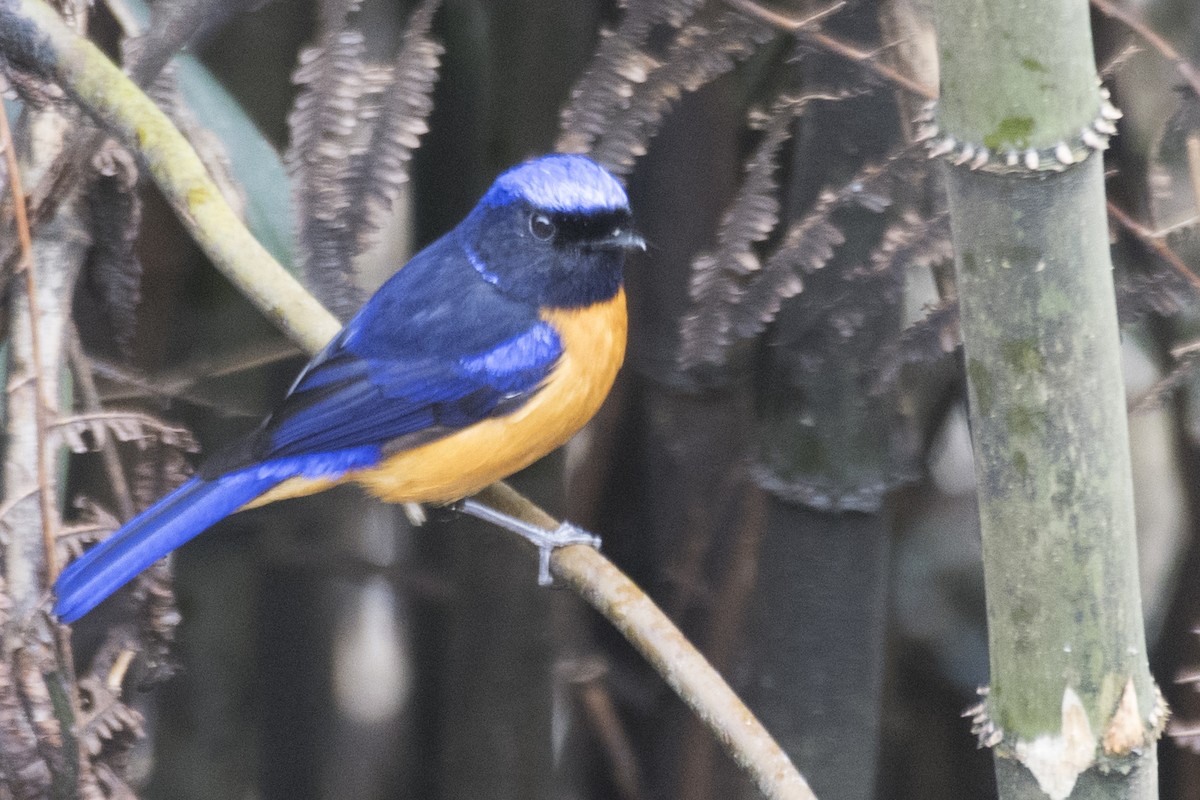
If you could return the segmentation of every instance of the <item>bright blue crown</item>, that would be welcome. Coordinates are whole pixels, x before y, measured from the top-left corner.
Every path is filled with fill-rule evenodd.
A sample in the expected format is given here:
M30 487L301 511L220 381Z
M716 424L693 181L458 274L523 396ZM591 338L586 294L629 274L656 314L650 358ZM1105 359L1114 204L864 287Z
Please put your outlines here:
M584 213L628 208L628 199L622 186L611 174L598 164L585 156L561 154L545 156L511 168L498 177L483 198L483 202L492 206L502 205L517 199L526 201L536 208L567 213Z

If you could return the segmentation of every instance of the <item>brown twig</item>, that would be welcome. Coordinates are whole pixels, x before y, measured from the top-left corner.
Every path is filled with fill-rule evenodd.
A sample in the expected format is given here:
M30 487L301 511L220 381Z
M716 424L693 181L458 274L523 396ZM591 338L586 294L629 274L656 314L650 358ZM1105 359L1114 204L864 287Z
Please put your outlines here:
M818 21L839 11L847 5L846 0L838 0L806 17L799 19L758 4L752 0L726 0L729 4L746 13L790 33L797 33L812 25Z
M4 150L7 163L17 231L21 252L21 267L26 277L25 286L29 309L33 376L36 407L35 414L38 442L36 454L42 525L42 535L45 554L46 586L52 584L58 572L52 513L54 506L46 460L47 442L47 411L49 404L45 391L42 373L43 365L39 328L41 318L37 303L37 285L32 250L32 241L26 209L26 201L19 166L16 159L15 148L6 111L0 103L0 145Z
M1131 217L1109 199L1107 206L1109 216L1114 219L1123 227L1131 233L1163 260L1196 291L1200 294L1200 279L1164 241L1161 236L1142 225Z
M817 800L814 794L784 751L705 658L637 585L592 547L576 545L555 550L550 560L553 577L568 585L609 620L647 660L718 739L738 765L747 772L761 793L772 800ZM494 484L475 496L480 502L548 530L556 529L558 521L503 483Z
M814 23L842 8L846 2L836 2L805 18L797 19L761 5L753 0L724 0L728 5L789 33L809 39L827 50L850 60L899 87L907 91L930 100L938 98L937 88L926 86L875 60L874 54L860 49L838 38L813 28Z
M741 641L747 610L757 579L761 545L767 522L767 496L764 490L747 480L743 482L741 523L736 531L728 566L717 594L706 637L705 650L717 668L727 671L732 667L735 653ZM702 739L703 732L692 718L687 726L681 751L685 755L680 779L680 796L692 798L713 797L714 763L710 739Z
M1189 85L1196 96L1200 98L1200 72L1169 43L1150 28L1133 12L1118 5L1110 0L1091 0L1091 5L1106 16L1117 19L1140 36L1166 60L1171 63Z
M641 771L628 732L625 728L604 678L607 673L606 665L593 661L589 663L570 663L569 681L574 684L586 720L607 756L613 782L623 800L643 800L646 796L640 775Z

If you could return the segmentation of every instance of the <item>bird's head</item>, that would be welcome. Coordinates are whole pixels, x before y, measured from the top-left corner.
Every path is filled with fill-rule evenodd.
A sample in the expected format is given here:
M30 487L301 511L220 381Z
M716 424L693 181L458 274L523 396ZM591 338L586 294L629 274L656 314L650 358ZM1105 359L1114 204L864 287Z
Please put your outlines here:
M620 287L626 250L646 248L644 242L634 231L627 197L620 183L605 169L587 157L576 155L550 155L521 164L501 174L458 230L464 248L479 274L507 295L545 307L563 308L584 307L613 297Z

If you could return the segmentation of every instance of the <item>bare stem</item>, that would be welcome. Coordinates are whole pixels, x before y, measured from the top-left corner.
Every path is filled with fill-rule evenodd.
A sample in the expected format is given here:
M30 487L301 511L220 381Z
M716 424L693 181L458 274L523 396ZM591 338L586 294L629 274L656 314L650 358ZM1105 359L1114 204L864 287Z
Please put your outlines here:
M753 0L725 0L728 5L789 33L809 39L827 50L856 63L902 89L928 99L936 99L939 93L935 87L926 86L877 61L873 53L862 50L838 38L816 29L814 23L845 6L845 2L836 2L803 19L797 19L761 5Z
M638 586L591 546L572 546L555 550L551 560L552 575L578 592L588 603L605 616L646 659L705 724L766 797L815 800L815 796L788 757L761 724L704 657ZM559 522L504 483L496 483L477 495L477 499L507 514L550 530L557 528Z
M1200 292L1200 279L1166 243L1162 237L1136 221L1122 209L1110 200L1106 203L1108 216L1116 221L1162 259L1182 278L1189 283L1195 291Z
M1200 97L1200 72L1186 59L1178 53L1171 44L1146 25L1135 13L1118 5L1110 0L1091 0L1091 5L1105 15L1117 19L1136 33L1142 38L1165 59L1172 64L1198 97Z
M32 375L36 407L34 416L37 428L37 442L36 457L43 544L45 555L46 585L50 586L57 574L56 537L53 525L54 503L47 464L47 411L49 407L42 374L43 362L39 328L41 317L37 303L36 273L32 252L32 240L27 217L25 194L6 110L0 103L0 147L3 147L7 164L21 254L20 267L26 278L26 292L31 324Z

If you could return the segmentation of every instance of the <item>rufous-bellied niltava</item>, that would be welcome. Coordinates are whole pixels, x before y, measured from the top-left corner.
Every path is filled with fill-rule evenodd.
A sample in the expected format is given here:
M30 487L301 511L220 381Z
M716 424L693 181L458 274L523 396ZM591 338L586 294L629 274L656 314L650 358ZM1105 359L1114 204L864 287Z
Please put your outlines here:
M199 473L65 568L55 584L55 614L66 623L78 619L156 560L233 512L354 482L388 502L451 504L526 466L562 444L592 417L609 391L624 357L627 323L622 275L626 251L645 246L633 229L626 192L613 176L585 156L550 154L503 172L461 224L415 256L393 275L298 376L283 402L251 435L204 464ZM566 524L557 531L542 531L468 501L463 510L493 519L533 539L542 553L541 580L547 581L550 549L594 539Z

